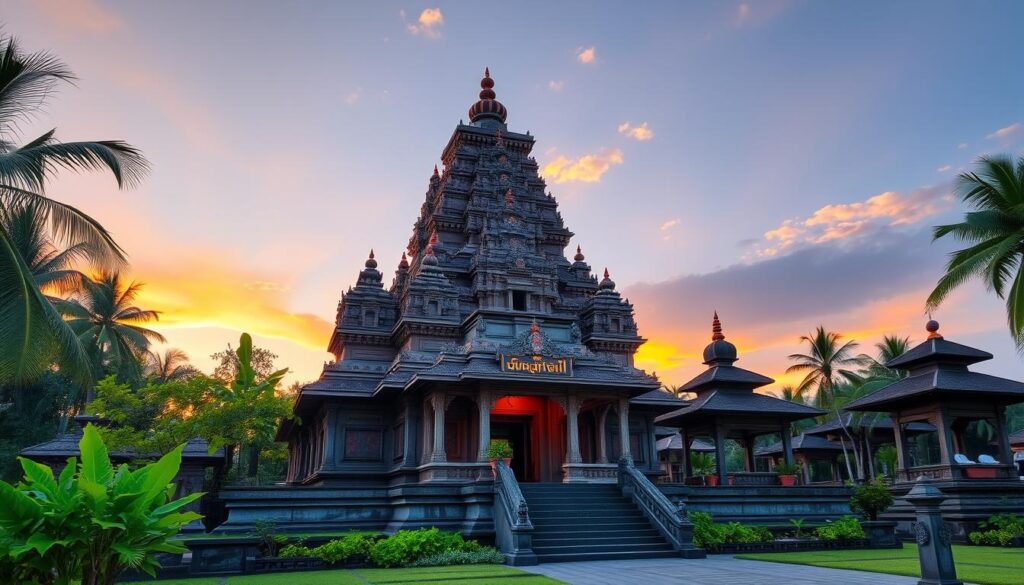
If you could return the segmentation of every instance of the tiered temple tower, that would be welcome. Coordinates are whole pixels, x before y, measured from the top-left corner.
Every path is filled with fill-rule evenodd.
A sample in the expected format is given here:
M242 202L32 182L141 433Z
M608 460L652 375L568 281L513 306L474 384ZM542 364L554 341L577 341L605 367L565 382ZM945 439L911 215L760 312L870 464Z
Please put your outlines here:
M516 452L514 467L522 480L614 479L614 457L634 457L653 473L657 470L652 420L665 396L659 393L636 399L660 387L656 379L634 368L634 353L645 340L639 336L632 306L618 293L607 269L599 282L578 246L571 263L564 252L574 234L567 228L531 154L535 137L508 130L508 110L497 100L490 72L485 71L478 100L469 108L469 124L459 123L441 154L442 170L434 167L408 246L386 291L373 251L352 287L342 296L329 348L336 360L326 365L320 380L302 389L295 408L303 424L284 423L279 436L290 443L289 482L385 481L389 483L485 480L486 449L492 437L511 439Z

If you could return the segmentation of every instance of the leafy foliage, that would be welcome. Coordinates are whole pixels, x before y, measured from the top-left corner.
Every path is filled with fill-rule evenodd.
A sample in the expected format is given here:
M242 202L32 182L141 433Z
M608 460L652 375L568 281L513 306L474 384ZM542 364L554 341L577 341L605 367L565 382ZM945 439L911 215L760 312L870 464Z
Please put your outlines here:
M710 453L698 452L690 452L690 458L691 468L695 477L705 477L713 474L715 470L715 463L714 458Z
M774 541L774 536L768 528L761 526L752 526L744 525L738 522L720 523L715 523L711 514L702 512L693 512L688 515L694 527L693 533L694 545L703 548L713 548L723 544L769 542Z
M844 516L844 517L820 527L815 530L817 537L823 540L849 540L865 538L865 533L861 524L857 519L851 516Z
M979 523L979 530L972 532L968 535L970 542L977 545L998 546L1010 546L1016 538L1024 538L1024 516L1013 514L999 514Z
M62 62L46 52L26 53L12 36L0 36L0 208L11 214L32 205L38 220L48 224L55 243L62 246L87 246L90 260L103 268L114 269L125 265L125 254L99 222L77 209L45 196L43 192L46 182L60 171L87 172L102 170L111 171L119 187L129 187L138 183L147 171L147 161L137 149L121 141L59 142L52 130L19 146L15 142L19 124L33 120L57 85L73 81L75 77ZM79 341L42 293L30 263L34 259L22 257L17 242L7 228L0 225L0 384L24 384L37 379L56 363L67 378L85 384L92 380L88 362Z
M22 476L22 469L17 460L18 453L24 448L51 439L67 425L69 419L84 393L81 389L56 372L47 372L37 380L25 386L10 386L0 387L0 479L14 483Z
M874 521L893 504L894 499L883 481L876 479L853 487L850 503L850 510L870 521Z
M799 473L801 466L795 463L780 462L774 466L774 471L780 475L795 475Z
M25 477L16 487L0 481L0 559L0 571L6 571L7 582L50 584L81 580L82 585L110 585L128 567L153 575L158 565L155 554L186 552L182 545L171 540L187 522L201 518L197 513L178 511L204 494L198 493L173 501L175 487L172 482L180 466L182 445L154 462L132 471L126 464L114 469L100 434L94 426L88 425L80 442L81 462L72 457L57 479L49 467L26 459L20 459Z
M981 278L988 289L1005 301L1009 331L1019 350L1024 352L1024 251L1024 157L1015 161L1008 156L983 156L976 163L976 170L959 174L955 190L961 200L971 208L960 223L936 226L932 232L935 240L950 236L968 246L951 254L945 270L926 302L929 311L939 307L952 291L973 278Z
M492 439L490 442L487 453L488 459L495 460L509 458L513 457L513 450L508 440L502 439Z
M370 559L375 565L386 568L408 565L423 558L439 554L448 551L462 551L471 552L480 550L480 545L475 541L465 541L459 533L451 532L442 532L436 528L423 529L412 531L400 531L388 538L376 542L370 550Z

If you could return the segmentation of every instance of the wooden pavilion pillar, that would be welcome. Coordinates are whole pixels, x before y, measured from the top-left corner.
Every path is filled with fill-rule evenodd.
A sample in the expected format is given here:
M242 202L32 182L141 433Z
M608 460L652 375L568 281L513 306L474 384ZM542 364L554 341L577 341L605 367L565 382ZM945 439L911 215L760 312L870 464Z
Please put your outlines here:
M680 430L680 434L682 443L682 459L681 463L682 475L682 481L679 483L685 483L687 478L692 477L692 467L690 453L690 438L685 428Z
M780 436L783 449L783 461L788 464L793 464L794 462L789 424L783 422L780 426Z
M893 470L894 478L898 481L901 473L905 473L907 468L907 460L905 451L906 447L906 442L898 412L893 412L889 414L893 423L894 439L897 455L897 469Z
M744 438L745 456L746 472L754 472L756 468L755 466L754 447L754 443L756 439L756 435L746 434Z
M954 439L953 419L947 409L940 408L938 414L936 427L939 433L940 459L940 463L944 465L951 465L957 448Z
M719 485L727 485L727 470L725 452L724 445L725 447L726 434L725 430L720 424L716 417L713 424L713 430L715 442L716 464L716 474L719 479Z
M999 462L1003 464L1014 465L1013 452L1009 443L1009 434L1006 428L1005 415L1005 406L996 406L995 409L996 414L995 419L995 424L999 449ZM1011 477L1016 475L1015 471Z

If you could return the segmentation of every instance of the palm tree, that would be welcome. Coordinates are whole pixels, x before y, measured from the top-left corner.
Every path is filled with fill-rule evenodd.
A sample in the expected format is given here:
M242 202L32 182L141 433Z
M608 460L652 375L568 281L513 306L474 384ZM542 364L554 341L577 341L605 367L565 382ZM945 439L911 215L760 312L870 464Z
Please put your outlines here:
M58 248L52 240L44 217L36 203L32 202L27 204L11 208L0 208L0 229L6 232L14 249L25 263L37 288L46 295L64 295L78 289L85 278L81 272L73 267L80 262L88 260L92 251L86 243L76 243L64 249Z
M815 406L832 411L845 435L853 445L854 439L839 412L836 397L836 387L840 382L857 380L861 378L853 371L845 368L856 366L866 366L872 359L866 356L853 354L859 345L853 340L840 344L841 334L828 331L820 324L811 335L801 336L800 341L808 343L811 349L808 354L791 354L788 359L798 362L786 369L786 373L806 372L804 379L797 385L797 390L802 393L815 388ZM853 470L847 453L845 440L840 439L850 478L854 477ZM855 448L853 452L858 469L862 469L862 464Z
M197 369L189 364L189 358L185 352L176 348L168 348L163 354L153 351L147 353L145 369L145 376L159 383L175 380L181 380L189 378L199 373Z
M110 170L121 189L137 184L149 166L139 150L121 141L59 142L53 129L18 146L18 125L36 118L57 85L73 82L75 78L63 63L46 52L25 53L12 36L0 36L0 208L9 211L28 204L34 204L59 245L74 246L81 243L88 246L90 259L102 268L117 269L125 264L125 254L97 221L75 208L44 196L46 181L62 169L76 172ZM87 356L74 334L37 286L30 266L19 254L9 232L0 226L0 383L23 383L33 380L57 363L65 375L82 383L90 380Z
M908 373L904 370L891 368L886 365L892 360L906 352L910 347L911 341L909 337L899 337L895 335L884 335L882 341L875 344L879 356L871 361L863 373L868 379L887 379L891 381L905 377Z
M1024 352L1024 250L1024 156L1015 162L1008 156L980 157L976 165L977 171L959 174L956 185L957 195L974 210L966 213L963 222L934 227L933 241L950 235L969 246L951 254L945 271L926 301L927 310L936 310L954 289L974 277L981 277L988 289L995 292L998 297L1005 300L1010 333L1019 351Z
M815 393L814 404L820 408L828 408L832 401L832 392L836 383L844 379L848 380L856 376L855 372L845 368L866 365L871 358L861 355L853 355L859 344L852 340L840 345L841 334L827 331L823 326L818 326L811 335L801 336L800 341L809 343L809 354L791 354L788 359L798 362L786 369L786 373L806 372L804 379L797 385L796 390L799 394L804 394L813 389Z
M91 355L96 376L113 373L122 381L136 381L142 378L141 360L148 353L151 342L167 342L162 335L140 325L160 319L157 311L140 309L132 304L142 285L135 282L125 283L117 272L84 281L81 291L58 305L68 324Z

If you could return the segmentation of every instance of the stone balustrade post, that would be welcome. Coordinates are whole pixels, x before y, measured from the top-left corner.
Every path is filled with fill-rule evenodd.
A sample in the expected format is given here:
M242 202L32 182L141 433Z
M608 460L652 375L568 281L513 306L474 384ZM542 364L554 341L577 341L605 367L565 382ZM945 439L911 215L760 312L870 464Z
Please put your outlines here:
M953 531L951 525L943 521L939 505L947 498L937 487L933 486L928 478L921 476L904 498L915 507L916 521L913 525L913 531L918 547L921 576L920 585L964 585L957 577L951 547Z

